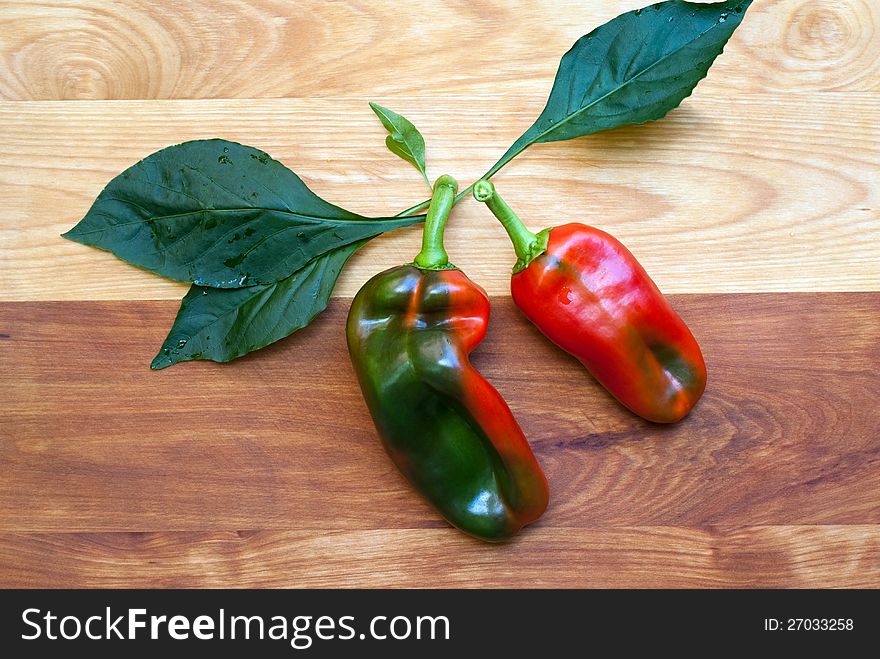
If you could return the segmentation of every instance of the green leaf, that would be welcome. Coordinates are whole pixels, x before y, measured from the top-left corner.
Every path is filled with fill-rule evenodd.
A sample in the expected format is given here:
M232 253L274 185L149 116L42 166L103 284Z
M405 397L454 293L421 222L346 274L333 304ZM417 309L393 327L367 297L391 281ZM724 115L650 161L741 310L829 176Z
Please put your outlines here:
M233 289L219 289L194 285L183 299L175 321L162 347L151 364L152 369L161 369L183 361L198 360L229 361L277 341L306 326L325 308L336 281L346 261L366 240L332 250L313 260L286 278L272 284Z
M386 146L393 153L415 166L421 173L430 189L431 185L426 172L425 155L425 142L423 137L416 127L404 117L371 101L370 106L378 117L389 134L386 138Z
M187 142L158 151L123 172L106 186L84 218L63 237L107 250L123 260L169 278L217 288L231 288L272 283L286 279L315 258L395 228L421 221L422 217L366 218L330 204L313 193L297 175L258 149L218 139Z
M532 126L519 138L487 173L488 178L531 144L570 139L625 125L643 123L662 118L688 96L707 71L743 18L752 0L731 0L710 4L701 4L673 0L623 14L580 38L562 58L546 107Z

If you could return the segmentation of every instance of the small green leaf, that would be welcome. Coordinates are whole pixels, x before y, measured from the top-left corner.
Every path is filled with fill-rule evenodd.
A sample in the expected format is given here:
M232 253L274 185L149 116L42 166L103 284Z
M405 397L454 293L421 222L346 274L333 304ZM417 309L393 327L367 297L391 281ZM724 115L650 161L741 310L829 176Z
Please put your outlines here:
M335 249L316 258L286 278L271 284L232 289L211 288L194 285L183 299L175 321L162 347L151 364L152 369L161 369L183 361L198 360L229 361L277 341L306 326L325 308L338 276L349 257L367 241L362 241Z
M728 0L711 4L702 4L671 0L622 14L580 38L562 58L546 107L532 126L514 143L484 177L490 177L531 144L570 139L625 125L643 123L662 118L691 94L742 20L752 0Z
M423 137L416 127L404 117L371 101L370 106L378 117L389 134L386 138L386 146L393 153L415 166L421 173L430 189L431 185L426 172L425 155L425 142Z
M84 218L63 237L110 251L125 261L172 279L218 288L234 288L282 281L325 253L424 219L420 217L366 218L326 202L311 191L297 175L258 149L227 141L216 139L192 141L160 150L124 171L106 186Z

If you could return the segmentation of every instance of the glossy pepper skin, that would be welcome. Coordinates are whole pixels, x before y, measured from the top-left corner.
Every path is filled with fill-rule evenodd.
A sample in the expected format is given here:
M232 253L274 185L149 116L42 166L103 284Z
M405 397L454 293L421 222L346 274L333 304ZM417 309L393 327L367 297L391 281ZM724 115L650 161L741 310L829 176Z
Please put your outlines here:
M634 413L652 422L673 423L687 415L703 394L707 378L706 368L701 351L691 332L632 254L613 236L584 224L572 223L539 232L523 251L511 280L511 291L514 302L533 323L553 342L577 358L614 397ZM510 209L494 192L493 211L503 214ZM486 196L491 192L484 186L479 190Z
M484 291L458 270L423 270L407 265L384 271L367 282L352 303L347 326L348 347L366 402L388 453L407 478L451 524L470 534L486 540L503 540L542 515L548 502L548 484L523 434L502 397L471 365L468 354L485 338L490 304Z
M347 324L348 348L364 397L387 452L404 475L453 526L486 541L502 541L541 516L548 504L548 484L522 432L503 398L471 365L468 354L482 342L488 325L489 301L484 290L447 262L444 254L429 267L402 265L378 274L364 285L352 302ZM425 234L432 217L429 211Z

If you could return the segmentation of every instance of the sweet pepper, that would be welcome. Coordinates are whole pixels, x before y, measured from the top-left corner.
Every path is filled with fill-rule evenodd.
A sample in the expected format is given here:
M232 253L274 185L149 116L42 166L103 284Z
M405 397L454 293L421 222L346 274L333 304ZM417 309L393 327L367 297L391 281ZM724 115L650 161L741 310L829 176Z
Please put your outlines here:
M511 278L511 294L516 305L552 342L576 357L614 397L633 412L652 422L669 423L677 421L689 413L704 392L707 375L702 353L692 333L632 254L614 237L598 229L579 223L569 223L532 234L498 194L491 182L482 180L474 185L474 198L485 203L506 229L513 243L518 259Z
M425 223L422 250L411 264L394 267L373 277L359 291L351 305L347 323L347 337L350 356L371 415L388 454L406 477L452 525L483 540L498 541L510 537L525 525L541 517L549 498L547 482L513 414L499 393L469 362L469 353L485 339L490 307L485 291L449 262L443 243L443 231L458 186L452 177L439 177Z

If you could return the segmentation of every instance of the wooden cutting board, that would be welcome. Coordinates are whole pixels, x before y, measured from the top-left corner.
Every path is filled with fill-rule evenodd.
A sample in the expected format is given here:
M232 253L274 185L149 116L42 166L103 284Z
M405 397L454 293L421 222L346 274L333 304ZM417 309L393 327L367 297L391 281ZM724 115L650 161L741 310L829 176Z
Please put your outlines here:
M466 184L480 175L540 112L560 56L580 34L643 2L411 2L339 2L0 2L0 383L0 587L153 586L650 586L880 586L880 4L859 0L758 0L705 81L679 109L660 122L532 148L496 177L496 186L532 228L583 220L617 235L635 253L694 330L710 367L707 394L689 418L673 427L649 425L621 409L571 358L553 347L515 311L506 285L513 254L497 221L470 199L455 210L446 244L451 255L494 299L490 333L473 360L509 401L550 480L553 501L544 517L506 545L484 545L446 526L404 481L381 449L345 352L343 326L351 295L374 272L411 259L419 247L417 227L376 239L352 259L325 314L304 331L232 364L189 363L159 372L148 370L187 286L159 279L103 253L61 239L113 175L160 147L189 139L220 136L262 148L297 172L320 196L363 214L395 213L426 196L417 172L384 151L384 131L366 104L372 99L408 116L426 136L431 177L449 172Z

